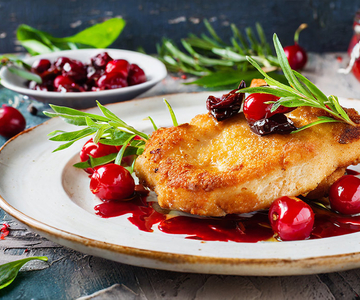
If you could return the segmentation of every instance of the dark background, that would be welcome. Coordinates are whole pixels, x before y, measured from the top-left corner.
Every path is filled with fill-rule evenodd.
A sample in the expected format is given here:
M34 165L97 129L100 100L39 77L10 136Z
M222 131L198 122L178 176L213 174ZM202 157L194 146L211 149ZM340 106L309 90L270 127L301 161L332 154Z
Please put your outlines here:
M227 40L231 35L229 24L234 23L242 30L247 26L254 27L255 23L260 21L270 42L273 32L277 33L283 45L291 44L295 30L302 23L308 23L309 28L305 29L300 36L300 44L309 51L321 53L346 50L352 35L352 25L355 12L360 6L360 0L355 1L351 0L269 0L265 1L257 0L209 0L205 1L197 0L188 1L168 0L130 0L122 1L108 0L104 1L94 0L81 1L75 0L50 1L46 0L0 0L0 53L20 52L25 50L16 43L16 29L19 24L26 24L47 32L57 37L69 36L95 23L101 22L108 18L122 16L127 22L125 29L119 38L111 47L137 50L141 45L148 53L154 53L156 43L160 42L162 37L170 38L177 42L191 32L197 34L207 31L201 21L205 18L209 19L220 36Z

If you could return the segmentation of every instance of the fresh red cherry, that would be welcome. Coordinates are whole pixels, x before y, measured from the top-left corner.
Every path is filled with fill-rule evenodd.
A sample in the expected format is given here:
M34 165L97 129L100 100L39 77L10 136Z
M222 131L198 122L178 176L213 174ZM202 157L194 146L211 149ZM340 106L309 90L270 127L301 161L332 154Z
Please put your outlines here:
M330 204L332 209L337 211L343 214L356 214L360 213L360 179L353 175L345 175L336 181L331 187L329 193L329 198Z
M71 85L71 84L75 83L70 77L59 75L61 76L57 76L54 80L53 86L57 89L61 86Z
M22 114L15 108L3 104L1 108L0 109L0 135L5 136L3 137L9 138L14 136L24 130L26 126L26 121Z
M124 87L128 86L127 82L126 77L122 77L124 76L120 73L113 72L102 75L97 82L97 86L102 90L108 89L112 89Z
M136 64L131 64L130 67L127 80L129 85L129 86L136 85L142 83L146 81L146 76L143 70Z
M117 153L120 149L118 147L110 145L107 145L99 143L95 144L92 138L85 143L80 152L80 158L81 162L84 162L88 160L90 156L94 158L97 158L109 155L113 153ZM90 174L93 174L94 170L92 168L88 168L84 170Z
M296 31L294 37L294 45L284 47L284 51L289 63L291 68L294 70L298 70L303 69L307 62L307 54L305 50L300 46L299 47L298 41L300 32L307 27L307 24L301 24L297 30Z
M265 102L276 101L280 98L269 94L253 93L246 98L244 102L243 111L246 118L249 122L254 122L266 118L268 118L276 114L281 113L283 114L294 110L294 108L288 108L281 105L276 111L272 112L271 111L272 104L267 104Z
M51 62L47 59L41 59L37 60L32 64L31 71L35 73L40 74L47 70L51 67Z
M118 73L122 74L122 77L127 78L129 72L130 66L130 65L127 60L121 59L115 59L117 60L113 60L107 63L106 68L106 73Z
M274 232L279 236L281 240L285 241L296 240L303 240L309 238L313 228L314 220L314 214L310 206L296 197L292 197L284 196L274 201L269 210L269 218L271 226Z
M125 200L132 196L134 192L135 187L135 183L129 171L123 167L119 165L115 164L107 164L96 169L91 177L90 184L90 189L93 194L97 195L100 199L105 200Z
M111 61L113 60L107 52L103 52L91 58L91 65L96 69L105 69L106 65Z

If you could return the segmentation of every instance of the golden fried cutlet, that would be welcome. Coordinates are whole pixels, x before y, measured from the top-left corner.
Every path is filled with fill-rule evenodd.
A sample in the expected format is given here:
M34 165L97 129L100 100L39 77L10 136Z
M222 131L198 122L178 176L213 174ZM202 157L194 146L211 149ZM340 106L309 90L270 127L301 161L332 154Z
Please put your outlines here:
M160 207L206 216L222 216L226 214L251 212L260 209L268 208L275 199L285 195L292 196L305 195L319 187L320 192L344 173L346 167L360 161L360 128L347 125L343 123L329 123L318 125L294 134L259 136L252 132L242 113L219 123L209 114L195 116L189 123L175 127L159 129L153 133L143 154L136 159L135 172L143 184L156 192ZM297 128L315 120L317 116L323 114L320 110L307 107L301 107L288 114ZM349 109L349 115L357 124L360 118L355 111Z

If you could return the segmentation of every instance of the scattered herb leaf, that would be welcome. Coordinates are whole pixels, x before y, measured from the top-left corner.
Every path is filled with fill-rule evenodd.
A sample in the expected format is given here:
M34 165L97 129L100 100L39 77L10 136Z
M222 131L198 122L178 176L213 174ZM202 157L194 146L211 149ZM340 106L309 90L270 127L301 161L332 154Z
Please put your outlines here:
M17 32L17 38L23 47L24 46L31 55L35 55L64 50L93 47L94 48L106 48L116 40L124 28L126 23L122 18L113 18L94 25L83 30L72 36L60 38L53 36L46 32L38 30L30 26L23 24L18 27Z
M6 287L12 283L16 277L21 267L29 261L34 260L38 260L47 261L48 259L47 257L43 256L40 256L36 257L31 257L11 262L1 265L0 266L0 289L2 289Z

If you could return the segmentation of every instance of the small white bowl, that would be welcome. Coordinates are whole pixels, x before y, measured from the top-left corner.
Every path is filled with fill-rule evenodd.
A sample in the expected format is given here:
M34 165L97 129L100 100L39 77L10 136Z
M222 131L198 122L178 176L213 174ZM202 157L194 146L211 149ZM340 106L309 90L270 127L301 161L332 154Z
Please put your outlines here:
M90 58L102 52L107 52L114 59L126 59L131 63L135 63L144 70L147 80L146 82L137 85L114 89L101 91L77 92L65 92L67 93L31 90L27 87L24 79L12 73L4 66L0 71L1 83L4 87L34 99L41 102L81 109L96 106L96 99L102 104L119 102L132 99L151 88L166 77L167 73L165 65L157 59L147 55L133 51L114 49L79 49L77 50L71 50L55 52L26 58L22 60L30 65L36 60L43 58L54 61L59 57L64 56L69 58L78 60L84 63L90 63Z

